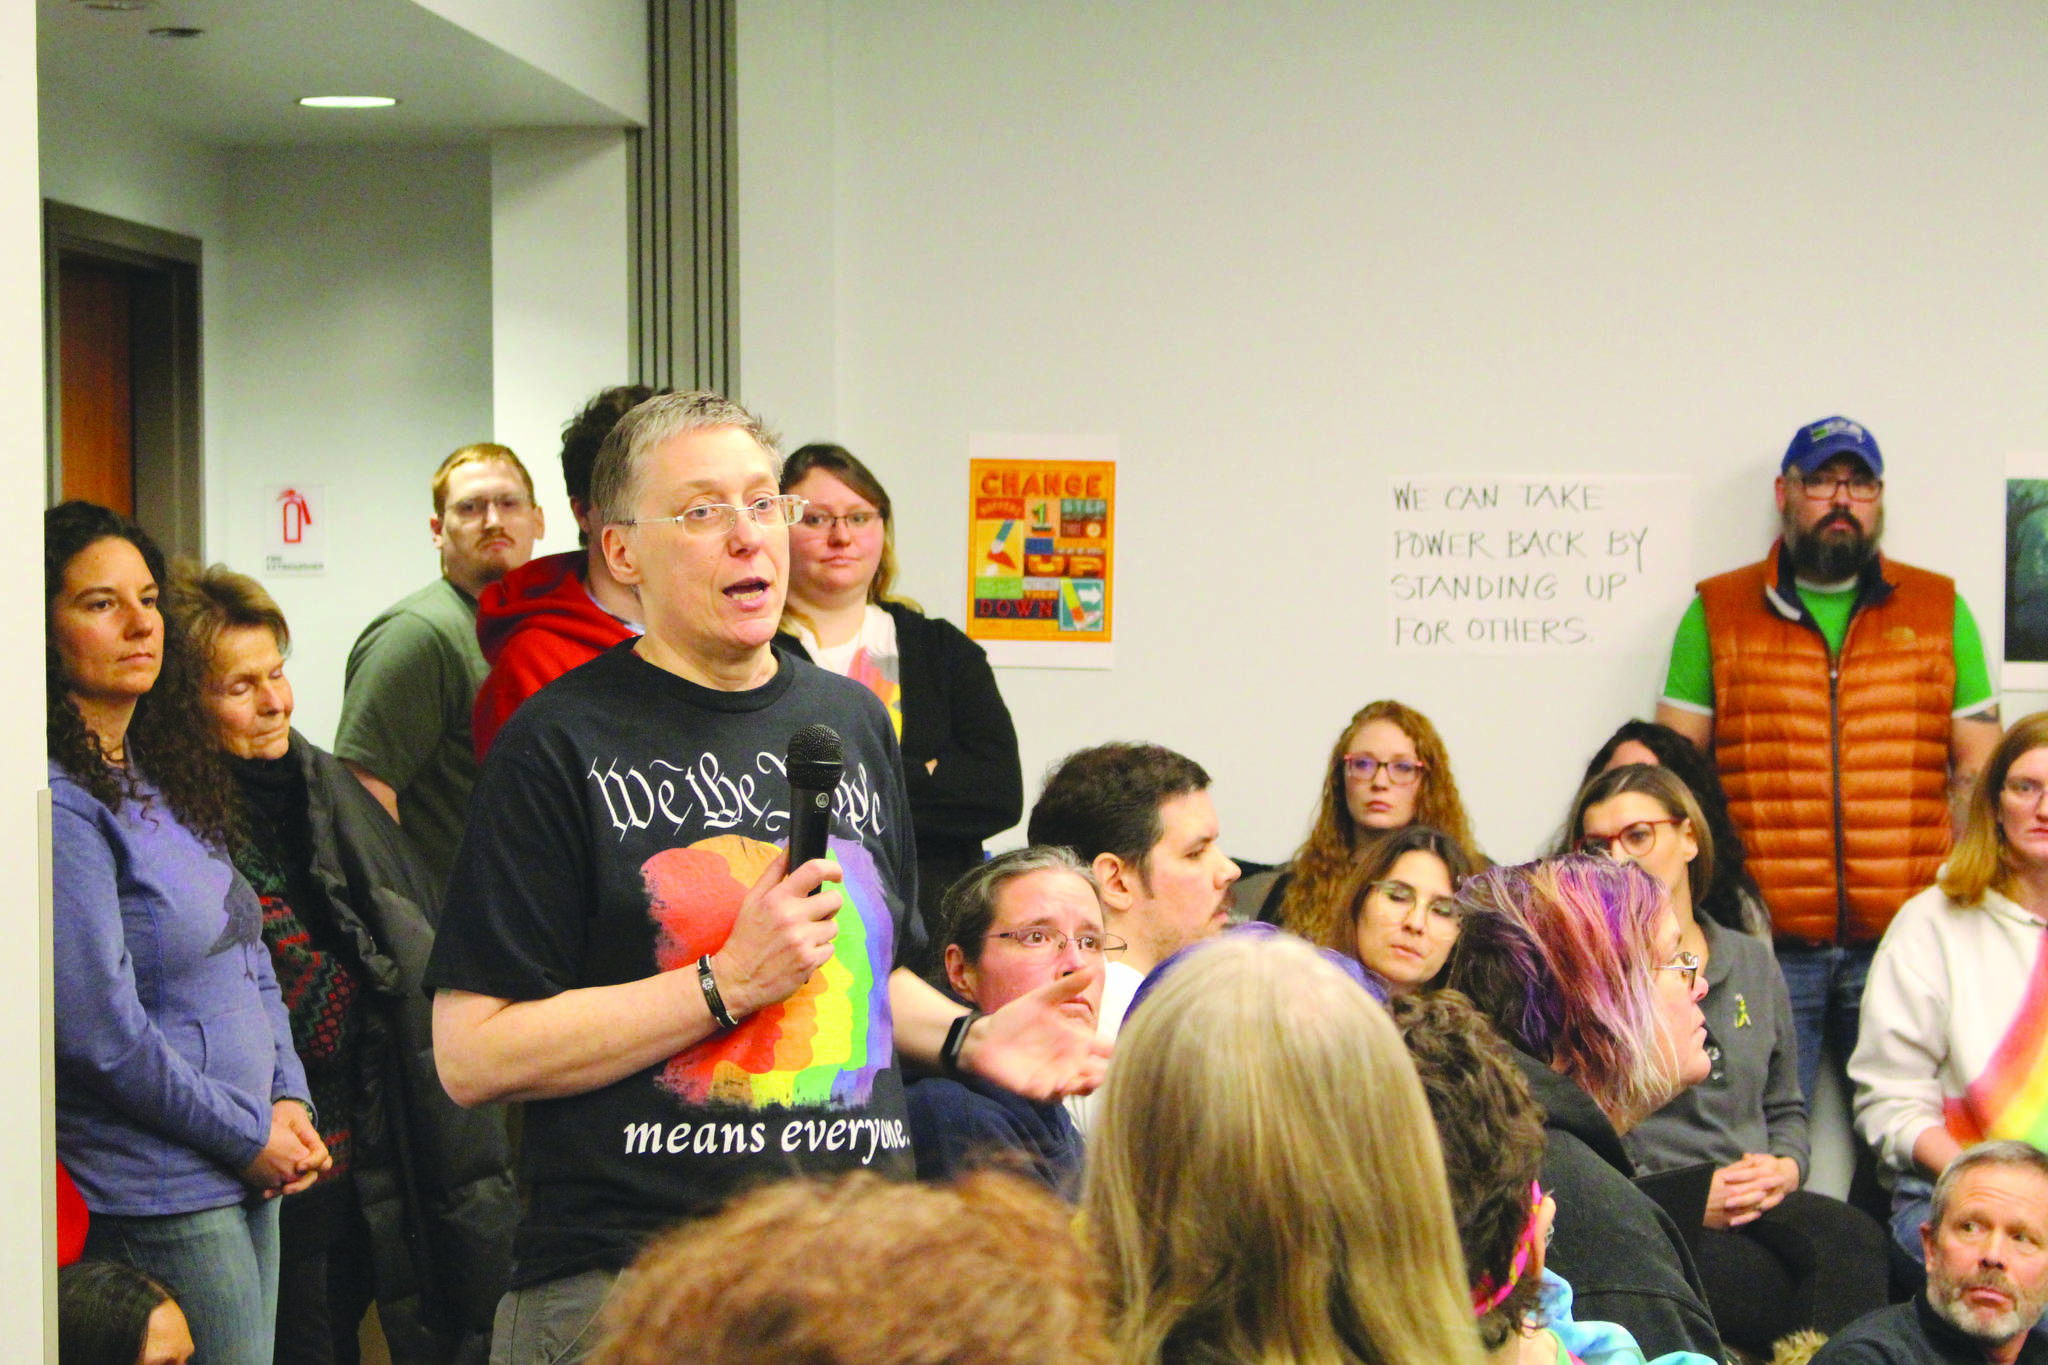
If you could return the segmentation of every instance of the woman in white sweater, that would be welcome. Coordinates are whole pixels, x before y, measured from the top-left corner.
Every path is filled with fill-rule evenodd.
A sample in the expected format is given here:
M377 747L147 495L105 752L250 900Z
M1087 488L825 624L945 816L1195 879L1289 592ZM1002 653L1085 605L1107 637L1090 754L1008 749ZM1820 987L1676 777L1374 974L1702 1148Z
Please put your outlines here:
M2048 711L2017 721L1998 744L1970 794L1965 830L1934 886L1907 902L1892 922L1874 959L1862 1005L1860 1040L1847 1069L1855 1087L1856 1126L1894 1180L1892 1236L1915 1262L1920 1258L1919 1224L1926 1219L1932 1182L1965 1147L1991 1138L2015 1138L2048 1147L2048 1101L2039 1083L2048 1077L2048 965L2041 952L2048 906Z

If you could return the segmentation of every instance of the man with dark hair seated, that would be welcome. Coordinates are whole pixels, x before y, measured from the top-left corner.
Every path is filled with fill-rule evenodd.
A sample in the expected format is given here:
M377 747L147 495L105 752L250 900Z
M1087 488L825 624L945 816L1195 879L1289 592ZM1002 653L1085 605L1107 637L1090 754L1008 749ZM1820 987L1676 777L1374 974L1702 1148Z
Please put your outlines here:
M1091 868L1099 884L1109 930L1130 942L1125 956L1108 967L1100 1018L1100 1036L1113 1039L1132 993L1147 972L1178 949L1223 929L1240 869L1222 851L1208 773L1194 761L1159 745L1117 742L1071 753L1050 775L1027 823L1030 844L1068 846Z
M1229 921L1232 889L1241 871L1221 850L1217 815L1209 793L1210 777L1198 763L1160 745L1113 742L1071 753L1049 776L1027 824L1030 844L1068 846L1092 869L1099 886L1107 929L1130 944L1121 958L1108 964L1097 1019L1098 1038L1113 1041L1138 984L1153 967L1179 949L1221 931ZM1084 1133L1097 1101L1085 1096L1068 1104Z

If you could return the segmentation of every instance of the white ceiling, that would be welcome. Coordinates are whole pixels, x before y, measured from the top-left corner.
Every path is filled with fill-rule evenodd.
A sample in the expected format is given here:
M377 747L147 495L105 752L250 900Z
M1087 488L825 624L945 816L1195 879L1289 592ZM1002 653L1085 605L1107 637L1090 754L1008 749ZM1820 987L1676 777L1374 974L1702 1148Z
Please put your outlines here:
M38 84L206 144L227 146L400 140L443 141L480 137L495 128L621 125L629 122L621 114L409 0L160 0L135 13L98 11L72 0L37 0ZM402 101L396 108L364 111L309 110L296 104L298 97L314 94L387 94ZM166 26L200 27L203 37L173 40L150 36L149 29Z

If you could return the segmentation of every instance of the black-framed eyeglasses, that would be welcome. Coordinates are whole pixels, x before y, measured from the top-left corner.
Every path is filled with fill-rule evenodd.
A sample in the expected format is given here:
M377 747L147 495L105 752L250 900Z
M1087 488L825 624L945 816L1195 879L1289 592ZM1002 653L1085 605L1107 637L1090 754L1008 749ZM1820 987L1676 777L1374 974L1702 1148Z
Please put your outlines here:
M754 523L763 527L788 526L798 520L808 501L801 496L784 494L759 496L741 507L733 504L715 503L697 504L674 516L631 519L616 524L629 527L662 524L678 524L689 534L697 536L721 535L729 533L735 527L742 509Z
M1681 824L1683 816L1634 822L1612 836L1584 835L1579 842L1579 850L1584 853L1612 858L1619 856L1615 851L1617 845L1623 854L1632 858L1645 856L1655 847L1660 826Z
M1070 941L1084 957L1117 956L1129 946L1126 940L1103 931L1083 930L1073 936L1047 926L1028 926L1021 929L991 933L988 937L1009 940L1021 951L1036 956L1052 956L1064 951Z
M1396 879L1386 879L1369 885L1366 891L1379 893L1400 910L1403 919L1418 902L1422 902L1432 918L1445 924L1454 925L1462 920L1462 912L1453 896L1434 896L1425 901L1419 889L1404 881Z
M1838 476L1817 471L1800 476L1800 486L1806 498L1817 501L1831 499L1838 489L1846 488L1850 500L1864 502L1877 500L1882 491L1883 483L1880 478L1867 472L1844 476Z
M1390 782L1398 787L1414 784L1428 765L1419 759L1382 760L1368 754L1345 755L1343 766L1347 775L1360 781L1370 781L1377 772L1384 768Z
M1702 965L1701 961L1697 955L1688 951L1680 951L1672 961L1658 965L1656 971L1670 971L1680 973L1688 992L1695 987Z

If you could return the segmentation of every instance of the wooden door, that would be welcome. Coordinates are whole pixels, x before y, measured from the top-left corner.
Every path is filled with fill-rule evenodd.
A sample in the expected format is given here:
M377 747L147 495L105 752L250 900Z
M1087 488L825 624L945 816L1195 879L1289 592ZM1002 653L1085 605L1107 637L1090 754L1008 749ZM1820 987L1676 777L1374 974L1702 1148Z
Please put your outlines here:
M58 274L62 499L85 498L130 516L134 514L134 404L132 362L132 272L118 265L71 257L60 259Z

